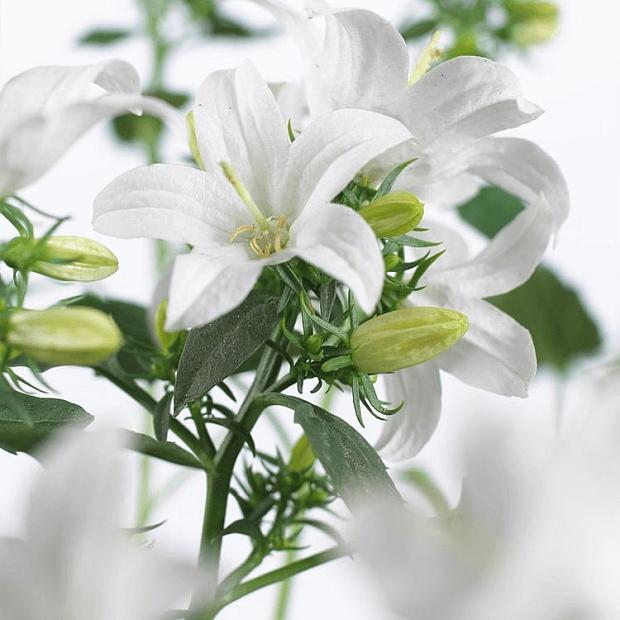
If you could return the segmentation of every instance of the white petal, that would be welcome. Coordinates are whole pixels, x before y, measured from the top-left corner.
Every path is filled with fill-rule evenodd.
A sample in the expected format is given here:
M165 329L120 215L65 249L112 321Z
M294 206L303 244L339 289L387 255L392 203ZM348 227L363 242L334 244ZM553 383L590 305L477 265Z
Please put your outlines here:
M441 410L441 384L439 370L434 360L420 365L399 371L384 377L388 401L392 407L404 402L403 409L388 418L375 445L382 455L391 460L404 460L415 456L429 440L437 426Z
M290 143L287 133L286 123L281 114L272 92L251 63L247 60L236 70L217 71L207 77L198 91L194 108L196 131L199 149L206 168L213 170L219 167L219 161L230 163L254 200L265 214L270 215L273 202L273 188L284 164Z
M317 119L307 127L291 146L289 161L281 182L279 203L284 211L294 220L295 212L309 204L320 205L333 199L355 176L366 163L388 149L408 139L411 135L401 122L380 114L359 110L340 110Z
M93 227L101 233L122 238L142 237L189 243L198 247L206 247L214 245L227 245L230 234L248 217L231 196L232 188L220 181L211 173L180 165L156 164L135 169L125 173L113 181L99 193L94 202Z
M384 275L384 265L375 234L361 216L348 207L327 203L309 213L303 213L290 230L289 250L349 287L355 296L358 303L367 314L371 314L380 298Z
M416 138L426 145L436 142L444 148L455 139L481 137L535 120L542 112L539 107L523 99L520 86L515 75L505 66L486 59L475 57L459 57L439 64L411 87L405 99L400 102L403 122L409 127Z
M537 366L536 355L532 339L528 331L509 316L485 301L460 297L434 289L432 293L434 302L439 305L463 312L469 319L469 329L465 336L450 349L436 358L436 363L443 369L468 384L500 395L526 397L529 384L535 375Z
M109 93L128 94L138 94L140 90L140 79L134 68L128 63L118 60L112 60L92 65L82 66L42 66L33 68L22 73L9 80L0 93L0 135L13 129L20 122L31 117L48 115L61 110L66 106L86 100L90 94L89 90L94 85L99 86Z
M19 122L0 144L0 194L13 192L33 182L43 175L82 135L100 121L128 112L144 111L163 118L178 128L181 124L179 114L174 108L157 99L135 95L114 94L103 96L91 101L73 103L47 114L29 117Z
M396 29L387 21L375 13L364 10L345 10L326 17L325 43L318 65L317 75L321 83L314 85L321 90L311 98L311 104L320 101L320 108L312 110L314 114L345 108L352 108L386 112L393 109L393 104L404 95L407 88L409 65L409 57L405 41Z
M567 185L561 171L555 161L537 145L527 140L509 137L483 139L477 142L468 158L469 171L491 184L496 185L530 203L535 203L542 193L551 208L557 230L567 217L569 209L569 195Z
M263 261L249 258L245 249L238 245L232 245L215 253L204 253L197 251L177 257L174 264L171 279L168 304L166 329L172 331L197 327L211 322L235 308L246 298L256 282L264 265Z
M537 203L524 210L508 225L501 230L476 257L459 266L430 271L427 278L428 284L448 287L457 294L482 298L505 293L520 285L529 278L540 261L548 245L553 229L553 222L550 211L545 199L541 197Z

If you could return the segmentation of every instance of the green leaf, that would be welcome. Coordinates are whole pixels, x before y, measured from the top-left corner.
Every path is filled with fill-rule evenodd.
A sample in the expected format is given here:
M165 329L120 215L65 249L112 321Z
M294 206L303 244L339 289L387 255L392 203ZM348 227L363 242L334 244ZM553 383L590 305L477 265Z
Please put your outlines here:
M166 440L169 428L171 412L171 404L173 396L173 392L167 392L157 404L153 413L153 421L155 436L157 440L162 441Z
M88 32L81 36L77 43L81 45L110 45L121 41L132 35L132 31L125 29L96 29Z
M384 464L375 450L356 430L340 418L312 404L298 400L295 409L295 422L302 426L315 454L322 464L338 493L351 509L360 501L376 499L378 493L380 497L401 502L400 496L387 472Z
M419 21L401 27L401 35L406 40L414 40L422 37L430 33L438 27L439 23L437 19L427 19Z
M259 290L251 292L244 302L234 310L210 324L190 331L180 360L175 389L174 411L176 415L188 404L200 397L236 371L262 345L268 340L279 320L277 311L278 298Z
M483 234L490 238L494 237L502 228L508 224L525 208L521 200L515 196L497 187L483 187L477 195L468 202L462 205L458 209L460 215L464 220Z
M601 338L598 327L576 291L567 285L547 267L540 266L526 283L511 292L488 300L528 329L534 341L539 365L551 366L559 371L565 371L577 357L595 353L600 346Z
M0 394L0 446L4 449L11 452L30 452L54 433L65 428L74 426L80 428L86 427L94 418L80 406L61 399L49 398L40 398L15 392L10 392L2 390Z
M136 452L179 465L200 469L205 469L205 466L193 455L176 444L166 441L159 441L149 436L143 434L130 431L124 431L126 435L130 438L130 443L129 447Z

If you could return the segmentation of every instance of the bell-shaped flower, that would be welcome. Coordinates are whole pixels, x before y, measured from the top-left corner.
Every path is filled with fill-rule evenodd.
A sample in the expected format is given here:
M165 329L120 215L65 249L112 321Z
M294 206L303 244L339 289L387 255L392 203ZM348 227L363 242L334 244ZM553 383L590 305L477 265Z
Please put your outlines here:
M523 211L510 226L504 228L473 258L464 258L463 240L453 231L431 224L431 230L445 240L446 252L422 279L424 289L413 293L407 303L416 306L437 306L459 311L468 317L469 329L461 340L429 362L399 371L384 378L389 402L397 404L404 401L403 409L385 422L376 446L388 458L397 460L411 458L426 444L437 426L441 410L441 390L440 369L474 387L505 396L525 397L537 366L534 346L529 332L509 316L484 299L508 292L528 280L546 250L553 223L549 208L542 196L538 206Z
M37 180L64 154L66 150L97 122L130 111L145 110L161 116L174 116L173 109L157 99L140 96L140 79L134 68L124 61L112 60L91 65L79 66L41 66L30 69L9 80L0 92L0 196L13 193Z
M373 230L354 210L330 202L367 162L410 137L408 130L397 120L370 111L342 110L326 115L310 124L292 143L273 94L251 64L247 61L235 70L218 71L208 76L198 92L193 113L197 144L204 170L181 165L154 165L131 170L109 184L95 199L94 226L99 232L123 238L148 237L191 244L192 252L176 258L170 281L167 329L188 328L208 323L238 306L254 286L263 268L299 257L350 287L365 312L372 313L383 286L383 262Z
M165 618L173 605L180 605L199 583L200 576L194 568L179 561L169 559L131 539L129 533L121 529L124 502L121 442L118 435L110 433L69 434L46 449L43 460L47 468L34 489L25 521L25 536L23 540L0 538L0 617L13 620L76 620L86 618L94 620L159 620Z
M388 22L376 14L366 10L313 10L297 5L287 6L275 0L253 0L271 11L293 34L301 47L305 62L308 103L313 118L330 111L345 108L373 110L396 118L408 127L412 135L411 140L373 163L367 170L372 179L374 172L383 173L408 159L417 158L400 176L395 187L410 190L427 204L452 206L462 203L475 194L481 184L494 184L518 196L529 204L535 204L542 192L552 210L556 231L567 217L569 201L566 183L556 163L535 143L515 137L493 137L495 133L531 122L542 114L541 108L524 99L516 76L504 65L479 57L460 57L444 62L425 72L426 66L411 67L407 45L397 30Z

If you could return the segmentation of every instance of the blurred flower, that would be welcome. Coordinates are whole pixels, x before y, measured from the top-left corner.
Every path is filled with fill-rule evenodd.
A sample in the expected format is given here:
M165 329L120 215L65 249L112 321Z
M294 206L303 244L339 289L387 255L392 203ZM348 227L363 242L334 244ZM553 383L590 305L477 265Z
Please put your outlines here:
M26 540L0 539L0 617L12 620L82 620L160 620L179 598L189 594L197 584L197 572L179 562L165 559L152 550L130 541L129 534L120 530L122 501L121 446L117 434L66 434L48 451L43 460L47 467L34 491L26 520Z
M307 127L292 143L273 95L251 63L247 62L235 70L219 71L208 76L198 93L194 110L194 125L197 144L205 170L176 165L154 165L129 171L108 185L95 200L94 225L99 232L123 238L144 237L191 243L193 252L176 258L171 278L166 329L173 330L207 324L237 306L247 296L265 266L283 263L297 255L350 287L363 309L370 314L378 301L383 282L383 261L372 228L354 210L329 202L369 160L409 138L408 130L396 120L372 112L343 110L324 116Z
M293 34L302 48L306 60L308 100L312 117L316 117L328 111L349 108L372 110L394 117L404 123L411 131L412 139L375 161L367 168L371 178L384 173L403 161L418 158L398 179L396 188L410 190L425 203L453 205L462 203L475 194L481 183L496 185L518 196L535 208L542 192L551 208L557 230L567 217L569 205L566 183L557 165L542 149L530 141L509 137L489 137L496 133L533 121L543 113L539 107L523 98L520 86L514 74L505 66L480 57L459 57L439 64L411 85L409 76L417 73L410 66L407 45L397 30L380 16L365 10L320 11L325 17L325 37L319 37L319 25L301 7L291 8L273 0L253 0L272 11Z
M470 385L501 395L527 397L528 387L536 372L536 352L529 332L510 317L483 299L512 290L528 279L544 254L553 224L549 209L542 196L539 207L523 211L512 224L499 232L477 256L468 259L462 238L454 231L431 223L433 232L445 240L446 254L438 265L426 274L424 289L411 295L407 303L417 306L438 306L462 312L469 319L469 329L463 338L448 350L432 360L385 377L388 400L395 404L405 402L403 409L385 422L376 446L387 458L404 459L414 456L429 440L438 423L441 409L441 393L440 368Z
M430 620L477 620L493 618L508 620L607 620L620 617L620 600L616 589L620 576L620 525L617 518L620 513L618 397L616 392L614 415L595 433L583 432L562 443L537 442L530 433L516 433L510 440L492 433L469 446L461 504L454 510L430 519L416 512L370 505L357 531L361 550L391 604L406 618ZM589 410L594 417L606 406L602 402Z
M7 82L0 93L0 196L13 193L37 180L60 158L69 147L97 122L131 110L147 110L157 115L174 117L176 113L163 102L140 95L140 80L134 68L128 63L118 60L111 60L92 65L78 66L41 66L25 71Z

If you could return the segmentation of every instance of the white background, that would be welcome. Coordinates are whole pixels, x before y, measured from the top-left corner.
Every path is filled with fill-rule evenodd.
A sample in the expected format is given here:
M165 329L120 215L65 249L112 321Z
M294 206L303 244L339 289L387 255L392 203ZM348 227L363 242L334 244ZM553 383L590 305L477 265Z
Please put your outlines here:
M616 7L614 0L561 0L563 15L561 32L552 44L538 48L525 58L513 57L505 59L521 78L527 97L546 108L547 114L533 124L519 129L518 134L536 141L557 159L569 182L573 212L548 258L569 282L578 287L602 327L606 344L601 360L620 353L620 234L618 202L619 86ZM144 76L148 70L148 50L145 42L138 40L105 49L75 47L76 38L91 27L137 25L139 16L132 0L80 1L5 0L0 3L0 83L20 71L39 64L75 64L92 62L113 55L133 62ZM436 435L417 461L428 466L454 495L458 490L458 437L484 424L529 425L535 433L553 433L558 380L544 375L538 377L528 401L498 398L446 379L444 414ZM91 202L98 191L115 176L142 162L138 153L116 145L103 125L88 133L49 174L23 194L44 209L74 217L65 230L90 235ZM360 567L346 559L297 579L290 619L353 617L363 620L391 617L368 584ZM233 66L249 56L269 80L295 77L297 59L283 36L245 43L224 42L187 46L174 59L167 79L171 86L193 91L211 69ZM98 418L94 426L128 426L138 429L144 424L139 409L113 388L94 381L89 370L56 370L48 378L63 396L83 405ZM201 478L196 473L153 518L168 520L155 536L157 546L191 559L195 555L204 491ZM100 238L119 255L121 268L117 275L96 287L102 292L147 303L154 281L151 244L145 241L126 241ZM38 471L38 466L28 457L0 454L0 535L19 535L30 480ZM258 620L270 618L274 591L266 590L221 613L223 619L245 618L249 612ZM414 3L394 0L361 0L355 4L371 8L394 20L411 13ZM57 285L37 298L41 303L79 292L75 287ZM171 474L168 467L156 467L157 485ZM257 13L235 1L235 7L251 19ZM234 541L226 556L229 562L241 548ZM128 462L128 477L132 479L136 464ZM594 362L587 362L578 374L583 376ZM568 386L569 404L575 387ZM132 514L132 504L128 501L128 520Z

